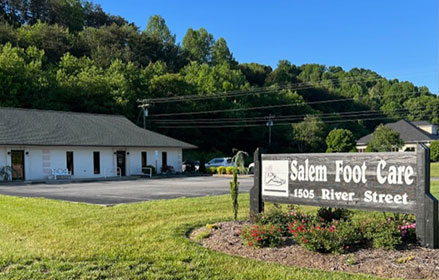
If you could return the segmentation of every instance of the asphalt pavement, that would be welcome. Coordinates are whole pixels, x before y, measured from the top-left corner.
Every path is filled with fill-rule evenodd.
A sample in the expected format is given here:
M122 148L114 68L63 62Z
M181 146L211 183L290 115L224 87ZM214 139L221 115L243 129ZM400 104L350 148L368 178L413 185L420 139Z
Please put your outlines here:
M230 177L210 176L203 176L199 177L183 177L175 178L145 179L121 181L107 181L75 183L45 184L0 185L0 194L24 197L41 197L67 201L88 203L106 205L164 199L170 199L182 197L195 197L220 195L229 193L229 187ZM240 186L240 192L248 192L253 185L253 177L249 176L239 178Z

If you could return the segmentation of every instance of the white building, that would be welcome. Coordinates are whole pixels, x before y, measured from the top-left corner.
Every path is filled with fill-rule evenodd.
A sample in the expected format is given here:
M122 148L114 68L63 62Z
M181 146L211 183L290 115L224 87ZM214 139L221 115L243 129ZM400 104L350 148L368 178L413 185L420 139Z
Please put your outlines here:
M418 143L422 143L430 147L431 142L435 140L439 140L439 137L436 125L430 123L426 121L414 121L412 122L404 120L401 120L396 122L386 124L385 126L392 129L400 134L400 138L404 141L404 145L400 148L396 147L393 148L393 151L398 152L411 151L415 151ZM373 138L373 133L372 133L359 139L356 144L356 147L359 152L365 152L368 142Z
M96 178L120 175L125 176L141 174L144 166L151 165L159 172L171 165L176 172L181 172L182 160L182 149L197 148L192 145L151 131L140 128L123 116L111 115L10 108L0 108L0 169L5 166L12 167L12 180L41 180L52 179L53 169L69 169L72 178Z

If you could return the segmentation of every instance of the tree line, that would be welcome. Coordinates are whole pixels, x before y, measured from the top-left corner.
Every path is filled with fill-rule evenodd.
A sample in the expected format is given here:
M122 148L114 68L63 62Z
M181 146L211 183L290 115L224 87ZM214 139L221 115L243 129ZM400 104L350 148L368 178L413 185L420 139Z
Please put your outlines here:
M276 68L254 62L242 63L235 59L224 38L216 38L204 28L196 29L189 28L180 44L160 15L151 16L144 31L120 16L107 14L100 6L87 1L71 0L7 0L0 3L0 106L115 114L123 114L138 125L143 124L137 100L197 95L202 98L235 91L252 93L261 88L267 89L262 93L199 100L191 99L185 101L151 104L147 125L149 129L195 144L204 152L231 154L232 147L250 152L259 146L267 145L268 133L265 117L271 114L275 117L272 132L272 151L325 151L328 147L325 137L335 128L349 130L357 138L371 132L379 123L403 118L410 120L427 120L438 124L438 98L425 87L418 87L408 81L389 80L370 70L356 68L346 71L340 67L315 64L296 65L286 60L280 60ZM210 113L154 117L161 115L202 111L223 111ZM285 118L281 126L281 116L297 116L297 118ZM246 109L264 106L268 108L250 110ZM361 111L365 114L349 114ZM223 119L223 123L212 120ZM277 106L281 104L298 106Z

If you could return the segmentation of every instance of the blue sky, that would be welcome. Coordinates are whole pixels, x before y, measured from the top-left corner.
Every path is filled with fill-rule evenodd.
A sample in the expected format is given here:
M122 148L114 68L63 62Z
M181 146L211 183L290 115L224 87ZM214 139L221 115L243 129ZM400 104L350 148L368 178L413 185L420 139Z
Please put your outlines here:
M405 0L331 1L300 0L268 1L257 0L187 1L156 0L152 1L131 0L121 1L98 0L105 11L114 14L120 15L144 29L150 15L159 14L164 18L172 33L176 34L179 43L189 27L196 29L204 27L217 38L224 37L238 62L255 62L275 67L280 59L286 59L297 65L312 63L341 66L346 70L356 67L371 69L388 78L411 81L418 86L427 85L433 93L439 93L438 22L438 0L409 1Z

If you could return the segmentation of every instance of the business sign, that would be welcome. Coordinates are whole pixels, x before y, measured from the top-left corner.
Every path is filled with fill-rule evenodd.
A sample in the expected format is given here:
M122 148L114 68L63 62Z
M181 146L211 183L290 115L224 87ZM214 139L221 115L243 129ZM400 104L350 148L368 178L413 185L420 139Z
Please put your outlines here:
M429 151L425 145L418 145L417 152L391 153L349 153L305 154L261 154L257 151L255 155L255 185L251 192L251 213L260 213L263 209L263 202L269 202L310 205L325 207L354 208L369 210L409 213L417 215L417 233L420 238L426 240L425 245L429 247L436 247L438 243L438 234L437 200L430 194Z

